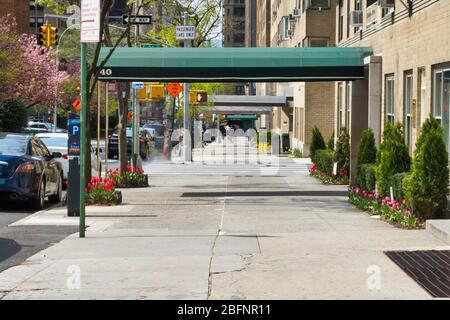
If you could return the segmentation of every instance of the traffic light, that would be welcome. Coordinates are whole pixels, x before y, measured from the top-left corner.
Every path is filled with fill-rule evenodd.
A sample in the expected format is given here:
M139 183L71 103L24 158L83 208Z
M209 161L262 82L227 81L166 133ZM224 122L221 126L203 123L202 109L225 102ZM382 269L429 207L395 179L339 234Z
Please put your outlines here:
M58 42L58 36L57 32L58 32L57 28L50 25L49 26L49 30L48 45L51 46L56 46Z
M206 103L207 101L207 94L205 91L199 90L190 90L189 95L190 93L190 104L199 104Z
M81 90L80 86L77 86L75 90L76 90L78 96L79 94L80 96L80 90Z
M38 42L38 44L44 46L48 46L49 44L49 27L51 27L47 24L43 24L39 29Z

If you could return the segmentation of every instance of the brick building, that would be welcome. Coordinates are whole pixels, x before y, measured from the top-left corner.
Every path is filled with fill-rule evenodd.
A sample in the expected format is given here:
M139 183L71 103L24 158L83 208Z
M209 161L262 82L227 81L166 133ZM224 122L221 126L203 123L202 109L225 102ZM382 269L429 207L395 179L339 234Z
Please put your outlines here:
M411 1L389 0L382 1L370 0L340 0L336 5L336 35L338 46L356 46L373 47L374 55L366 63L368 79L364 82L337 82L335 86L336 93L335 106L336 121L335 130L344 125L351 126L352 158L356 158L356 150L360 137L360 132L368 126L374 129L377 143L381 141L382 129L386 121L403 123L406 142L412 155L421 125L431 111L443 125L447 146L449 141L450 67L450 38L447 31L450 30L450 0L415 0Z
M292 99L290 106L281 108L273 108L271 123L272 129L279 129L282 134L289 134L291 148L299 148L305 155L309 155L312 128L316 126L320 129L324 137L328 138L332 135L334 122L334 82L303 82L301 83L277 83L260 85L257 92L261 94L286 96ZM258 25L270 15L270 33L264 28L258 32L258 45L268 44L272 47L325 47L334 46L335 40L335 11L337 0L315 0L307 1L289 0L285 1L271 0L269 8L258 8Z

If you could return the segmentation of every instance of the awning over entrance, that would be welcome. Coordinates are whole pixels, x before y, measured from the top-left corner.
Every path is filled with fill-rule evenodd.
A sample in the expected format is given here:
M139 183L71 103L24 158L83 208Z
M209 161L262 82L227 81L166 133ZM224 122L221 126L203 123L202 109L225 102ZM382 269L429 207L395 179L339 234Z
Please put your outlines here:
M287 106L288 101L293 99L292 97L280 96L259 96L255 95L251 96L241 95L216 95L212 97L212 101L214 106L239 106L254 107L264 106L271 107L280 107Z
M257 118L255 114L237 114L235 115L229 115L227 116L227 120L256 120Z
M327 48L116 48L106 63L99 71L99 79L106 81L116 80L125 81L159 81L168 82L172 81L189 82L237 82L241 81L264 82L275 81L279 82L353 80L364 78L364 57L372 55L372 48L345 47L347 48L331 47ZM100 54L97 67L101 66L104 59L109 53L112 48L102 47Z
M268 114L272 111L272 107L254 107L248 108L250 107L232 106L213 106L202 110L201 112L207 114Z

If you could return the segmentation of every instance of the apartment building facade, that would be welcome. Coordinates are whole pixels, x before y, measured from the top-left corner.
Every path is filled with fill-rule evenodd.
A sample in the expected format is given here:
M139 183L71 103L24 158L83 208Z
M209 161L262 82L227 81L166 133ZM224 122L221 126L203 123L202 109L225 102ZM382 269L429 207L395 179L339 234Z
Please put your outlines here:
M273 108L271 123L273 129L278 129L281 134L290 134L290 149L299 148L304 155L308 156L312 137L312 128L317 125L326 139L333 135L334 113L334 82L302 82L300 83L276 83L268 87L265 93L292 97L289 107ZM329 47L335 45L335 13L337 0L272 0L270 10L271 21L270 36L270 47Z
M443 126L447 147L450 143L449 134L450 76L450 38L448 34L450 27L450 0L414 0L410 1L392 0L340 0L336 5L336 36L339 46L373 47L373 56L366 60L367 78L366 82L337 82L335 86L335 112L336 116L335 127L337 133L342 126L351 126L352 161L354 164L361 131L367 127L374 128L377 144L381 141L383 125L387 122L402 122L407 145L412 156L416 140L420 132L420 126L430 113L434 114Z

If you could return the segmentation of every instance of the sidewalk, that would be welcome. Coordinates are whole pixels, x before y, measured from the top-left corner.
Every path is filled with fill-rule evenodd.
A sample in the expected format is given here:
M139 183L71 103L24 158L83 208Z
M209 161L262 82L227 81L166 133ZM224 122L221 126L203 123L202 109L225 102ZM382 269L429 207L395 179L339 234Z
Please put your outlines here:
M243 299L370 298L426 299L431 297L383 254L383 250L400 249L448 249L450 246L423 230L410 231L397 229L386 223L372 218L349 205L345 196L345 186L323 186L303 172L284 176L216 176L212 175L150 176L150 188L123 190L124 205L114 207L87 207L87 238L81 239L75 234L30 258L23 264L0 273L0 296L4 299ZM65 217L65 209L52 209L20 221L15 225L28 224L77 224L77 218ZM381 271L381 285L379 289L368 289L367 283L372 265Z

